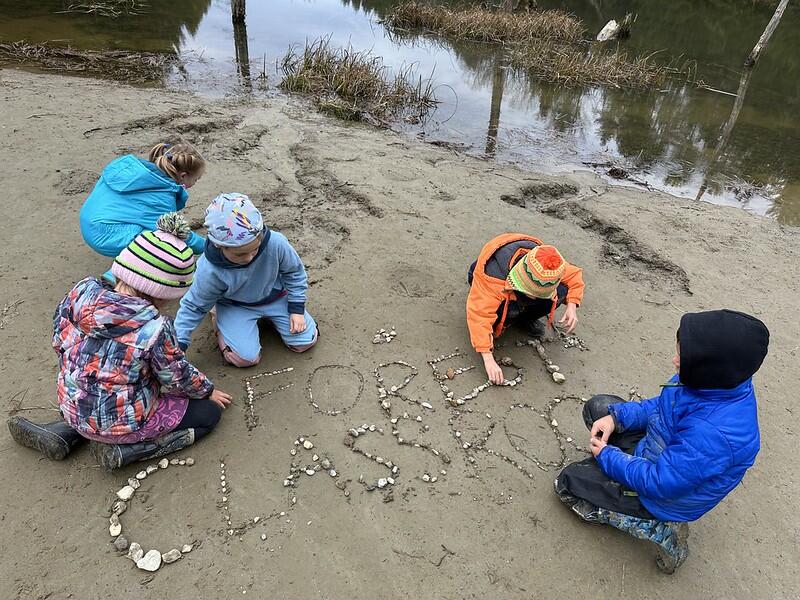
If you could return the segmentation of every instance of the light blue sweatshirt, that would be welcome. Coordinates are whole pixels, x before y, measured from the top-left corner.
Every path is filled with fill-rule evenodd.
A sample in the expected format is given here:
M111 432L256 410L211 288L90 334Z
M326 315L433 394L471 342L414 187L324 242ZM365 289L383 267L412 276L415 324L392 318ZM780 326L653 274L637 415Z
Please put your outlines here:
M105 167L99 180L85 202L80 212L80 227L84 239L91 248L104 256L115 257L141 232L155 230L158 218L166 213L178 211L184 208L188 199L188 193L183 187L163 173L155 164L132 155L126 155L114 160ZM204 251L205 239L192 231L187 243L197 255Z
M266 230L258 255L249 264L242 266L228 262L214 245L207 242L205 251L198 261L194 281L187 294L182 298L175 322L179 344L186 349L190 343L192 334L205 315L218 303L251 306L257 306L269 303L284 293L288 294L289 314L304 314L308 283L305 268L298 254L282 233Z

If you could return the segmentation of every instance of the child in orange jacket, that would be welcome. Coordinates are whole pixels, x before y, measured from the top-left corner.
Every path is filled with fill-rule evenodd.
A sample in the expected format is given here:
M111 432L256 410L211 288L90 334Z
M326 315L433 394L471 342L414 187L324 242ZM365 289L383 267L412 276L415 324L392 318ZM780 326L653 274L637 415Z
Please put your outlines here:
M559 322L570 334L577 325L577 310L583 298L584 286L581 269L566 262L556 248L545 244L537 238L520 233L507 233L494 238L484 246L477 260L470 267L468 279L471 286L466 304L467 322L473 347L482 356L488 379L495 384L503 383L503 374L492 353L495 338L501 335L511 322L522 322L539 335L543 332L537 320L548 315L548 325L552 326L556 308L565 303L567 308Z

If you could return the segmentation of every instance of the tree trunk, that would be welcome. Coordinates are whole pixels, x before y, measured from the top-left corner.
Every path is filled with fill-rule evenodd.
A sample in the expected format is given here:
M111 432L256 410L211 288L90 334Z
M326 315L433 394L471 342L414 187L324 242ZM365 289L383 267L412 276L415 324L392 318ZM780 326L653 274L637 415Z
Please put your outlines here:
M246 14L246 0L231 0L232 19L234 23L244 23Z
M751 68L757 61L763 49L765 48L778 25L783 14L788 4L789 0L781 0L766 28L758 41L744 63L745 67Z

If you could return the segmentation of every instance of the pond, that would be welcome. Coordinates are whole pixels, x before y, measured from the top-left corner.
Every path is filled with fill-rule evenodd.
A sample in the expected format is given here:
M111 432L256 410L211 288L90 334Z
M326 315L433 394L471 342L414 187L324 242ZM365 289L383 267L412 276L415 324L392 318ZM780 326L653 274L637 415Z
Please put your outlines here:
M791 5L753 73L740 113L726 145L717 149L720 134L732 110L744 60L775 9L770 3L741 0L570 0L560 1L538 0L541 8L562 8L581 19L592 36L611 18L621 19L628 12L638 15L630 38L618 44L631 55L658 53L657 60L692 60L699 80L720 93L675 79L656 92L627 91L604 87L569 88L538 81L508 68L503 50L491 45L454 43L432 37L393 37L380 23L396 0L249 0L247 10L245 45L239 35L239 65L245 57L252 79L265 72L271 86L277 85L276 62L290 46L330 35L332 44L372 50L393 70L412 63L420 76L432 77L440 105L425 125L398 124L398 128L427 139L461 144L468 152L539 171L554 173L587 168L603 174L612 166L621 166L640 184L681 196L739 207L793 225L800 225L800 53L796 32L800 30L800 10ZM168 85L213 96L243 92L229 2L204 0L149 1L138 14L114 18L71 12L81 3L64 0L29 2L0 0L0 41L46 42L83 49L120 49L181 53L184 67L164 75Z

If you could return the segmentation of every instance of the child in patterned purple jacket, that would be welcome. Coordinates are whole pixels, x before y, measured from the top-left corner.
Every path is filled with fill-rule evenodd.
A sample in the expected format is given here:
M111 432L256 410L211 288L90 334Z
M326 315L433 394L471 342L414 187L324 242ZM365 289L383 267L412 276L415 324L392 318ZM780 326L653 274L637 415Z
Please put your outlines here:
M14 416L7 423L13 438L22 445L36 449L52 459L61 460L83 439L90 439L92 455L107 469L115 469L135 461L153 459L184 448L210 432L216 425L231 396L219 390L187 360L178 343L173 320L159 311L167 301L180 298L191 285L195 269L193 252L185 242L189 229L184 220L174 212L159 218L157 231L140 233L115 259L112 270L118 281L113 289L94 278L87 278L76 284L59 305L54 316L53 346L59 356L58 399L63 420L42 425Z

